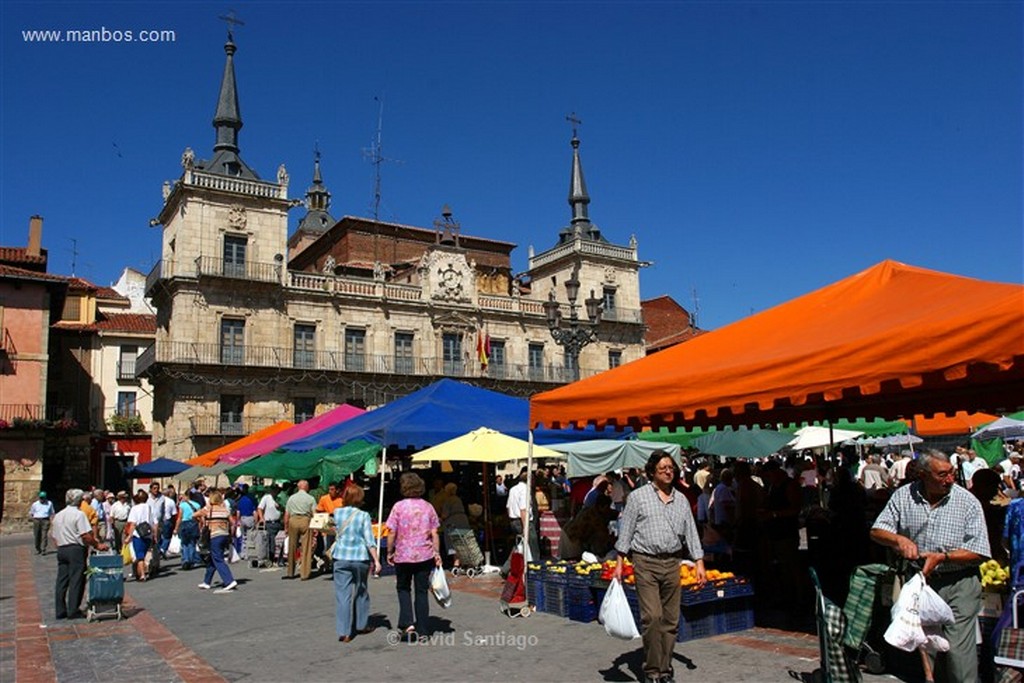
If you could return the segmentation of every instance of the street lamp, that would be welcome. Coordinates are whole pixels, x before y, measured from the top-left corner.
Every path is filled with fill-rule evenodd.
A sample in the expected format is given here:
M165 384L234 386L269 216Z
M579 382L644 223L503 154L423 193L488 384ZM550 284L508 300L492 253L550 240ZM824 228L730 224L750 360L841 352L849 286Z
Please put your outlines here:
M565 282L570 313L567 327L562 327L561 305L555 300L555 290L549 291L549 299L543 305L550 333L555 342L564 348L571 365L572 381L579 380L579 355L583 348L598 339L596 331L601 315L601 300L594 296L594 290L591 290L590 297L584 300L584 304L589 322L582 321L578 314L579 305L577 303L580 288L579 273L579 263L574 266L570 279Z

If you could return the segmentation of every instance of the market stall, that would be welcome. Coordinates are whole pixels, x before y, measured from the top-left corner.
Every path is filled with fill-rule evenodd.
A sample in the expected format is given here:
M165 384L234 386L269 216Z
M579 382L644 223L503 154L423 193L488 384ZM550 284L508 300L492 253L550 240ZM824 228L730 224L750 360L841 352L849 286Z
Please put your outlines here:
M642 359L531 398L531 424L552 427L584 424L682 427L782 423L873 415L886 418L960 410L1017 410L1024 391L1024 286L982 281L886 261L843 280Z

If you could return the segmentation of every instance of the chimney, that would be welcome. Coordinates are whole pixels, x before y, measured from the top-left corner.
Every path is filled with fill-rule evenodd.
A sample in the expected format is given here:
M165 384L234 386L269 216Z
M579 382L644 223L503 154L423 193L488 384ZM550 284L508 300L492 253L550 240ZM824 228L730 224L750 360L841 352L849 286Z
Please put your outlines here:
M41 256L41 241L43 217L36 215L30 217L28 241L26 252L27 256Z

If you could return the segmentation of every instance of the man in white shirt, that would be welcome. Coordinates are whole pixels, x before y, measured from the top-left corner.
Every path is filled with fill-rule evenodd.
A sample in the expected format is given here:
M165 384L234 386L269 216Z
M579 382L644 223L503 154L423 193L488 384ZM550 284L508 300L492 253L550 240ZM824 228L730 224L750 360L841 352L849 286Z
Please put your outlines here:
M256 511L256 523L264 523L267 535L269 558L272 562L279 560L275 556L275 540L278 533L283 530L282 514L275 497L280 488L275 484L268 488L258 503Z
M971 488L971 481L974 475L978 470L987 468L988 464L982 459L977 457L975 449L966 449L966 457L961 464L963 475L967 488Z
M1021 471L1020 464L1021 458L1020 454L1014 451L1010 451L1007 458L1000 462L1001 472L1004 484L1008 489L1017 490L1017 483L1021 476Z
M907 452L898 452L893 454L894 461L889 472L889 478L892 486L897 487L906 479L906 473L911 460Z
M529 547L530 556L528 560L535 561L540 559L539 543L537 539L537 531L534 517L530 512L530 498L527 483L527 469L524 465L520 471L518 482L509 490L506 508L512 530L518 535L523 535L528 519L530 520Z
M121 552L123 532L126 525L131 506L128 502L128 495L126 491L120 491L117 495L116 500L111 506L111 524L113 531L113 538L114 548L117 552Z
M84 595L87 545L102 551L108 547L96 539L90 522L80 507L84 492L80 489L70 489L66 495L66 507L54 516L51 528L52 536L57 547L58 570L55 587L55 615L57 619L79 618L83 616L80 610L82 599Z
M37 500L32 503L29 513L33 523L33 535L36 554L41 555L46 554L50 525L54 515L54 506L48 499L45 491L39 491Z

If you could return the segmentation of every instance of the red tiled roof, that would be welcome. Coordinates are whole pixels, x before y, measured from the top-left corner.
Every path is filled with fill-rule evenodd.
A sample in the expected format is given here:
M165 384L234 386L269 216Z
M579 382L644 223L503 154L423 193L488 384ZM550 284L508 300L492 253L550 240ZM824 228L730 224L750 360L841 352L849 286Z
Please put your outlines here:
M102 319L97 321L96 328L101 331L108 332L124 332L150 334L156 334L156 316L151 314L113 313L104 313Z
M669 296L665 295L654 299L641 302L644 321L646 328L644 341L648 352L660 350L688 340L705 332L693 327L690 313Z
M71 276L70 277L64 276L68 283L70 291L97 291L98 287L94 284L82 278Z
M0 261L4 261L12 263L17 262L35 264L44 264L48 261L44 249L42 255L28 255L26 247L0 247Z
M66 282L66 278L59 276L4 264L0 264L0 276L4 276L12 278L21 278L43 280L54 282Z
M129 302L128 298L124 296L112 288L110 287L104 287L102 286L97 288L97 298L99 299L115 301L120 301Z

